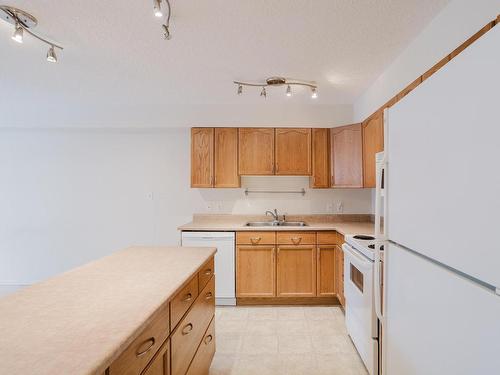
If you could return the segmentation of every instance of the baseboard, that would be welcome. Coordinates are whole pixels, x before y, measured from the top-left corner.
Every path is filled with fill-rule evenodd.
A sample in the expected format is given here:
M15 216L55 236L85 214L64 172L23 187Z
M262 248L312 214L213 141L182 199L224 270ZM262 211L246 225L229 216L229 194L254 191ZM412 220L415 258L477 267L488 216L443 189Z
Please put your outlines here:
M219 306L236 306L237 303L236 298L218 297L216 297L215 302L216 305Z
M248 305L317 305L341 305L337 297L245 297L243 298L237 298L237 305L241 306Z

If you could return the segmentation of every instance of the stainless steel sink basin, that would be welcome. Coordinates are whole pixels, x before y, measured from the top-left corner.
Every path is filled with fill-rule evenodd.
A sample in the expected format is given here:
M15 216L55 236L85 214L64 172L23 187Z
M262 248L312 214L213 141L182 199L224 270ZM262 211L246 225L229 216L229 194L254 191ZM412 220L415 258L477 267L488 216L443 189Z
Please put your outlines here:
M250 222L246 223L246 226L253 227L261 227L266 226L264 227L275 226L273 227L281 226L292 227L290 226L303 227L308 225L304 222L300 221L295 222L293 221L278 222L269 221L265 222Z

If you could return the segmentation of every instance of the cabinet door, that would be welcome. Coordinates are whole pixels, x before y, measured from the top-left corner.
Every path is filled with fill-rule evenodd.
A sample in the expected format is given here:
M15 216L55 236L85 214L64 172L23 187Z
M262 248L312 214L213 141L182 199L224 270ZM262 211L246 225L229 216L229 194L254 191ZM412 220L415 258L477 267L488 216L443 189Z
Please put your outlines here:
M330 187L330 148L329 129L326 129L312 129L312 169L311 188L326 188Z
M362 135L361 124L357 124L330 129L331 139L332 180L332 187L336 187L359 188L363 187L362 158Z
M214 128L191 128L191 187L196 188L205 188L213 186L213 180L214 176L213 172L214 162L213 156L214 144Z
M276 270L275 255L275 245L238 245L236 257L236 293L237 297L272 297L276 296L275 289Z
M276 128L276 154L275 158L276 162L276 175L311 175L311 129L289 128Z
M240 187L240 178L238 174L238 128L215 128L215 176L214 187L219 188L235 188Z
M317 295L327 297L336 295L335 284L335 278L337 273L335 245L324 245L318 246L317 253Z
M384 150L383 118L383 112L381 111L374 116L374 117L363 123L363 160L364 182L364 187L369 188L374 188L376 183L375 180L376 172L375 174L376 163L375 154Z
M338 298L342 306L345 306L344 289L344 255L342 250L338 244L335 248L335 290Z
M274 129L270 128L240 128L239 131L239 175L270 175L274 174Z
M142 375L170 375L170 343L168 339L160 349L148 366Z
M277 297L311 297L316 295L316 249L315 245L278 245L277 276Z

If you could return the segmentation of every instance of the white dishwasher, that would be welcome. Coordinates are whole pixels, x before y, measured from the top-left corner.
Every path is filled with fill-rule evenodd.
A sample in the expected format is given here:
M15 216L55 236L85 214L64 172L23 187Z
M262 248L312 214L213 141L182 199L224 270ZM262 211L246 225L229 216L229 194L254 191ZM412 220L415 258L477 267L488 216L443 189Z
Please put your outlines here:
M216 276L215 283L216 305L236 305L235 288L235 232L196 232L182 231L181 245L185 247L214 247L218 249L215 255L215 272Z

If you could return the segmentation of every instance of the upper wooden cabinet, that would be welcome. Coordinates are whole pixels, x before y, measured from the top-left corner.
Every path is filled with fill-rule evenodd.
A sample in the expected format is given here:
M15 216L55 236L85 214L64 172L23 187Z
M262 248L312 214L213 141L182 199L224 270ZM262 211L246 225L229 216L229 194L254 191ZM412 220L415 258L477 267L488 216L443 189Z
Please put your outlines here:
M311 129L295 128L275 128L275 138L276 146L275 150L276 170L276 175L311 175Z
M213 186L214 178L213 170L214 166L213 160L214 140L214 128L191 128L191 187L204 188Z
M239 128L239 156L238 169L240 175L274 175L274 128Z
M331 149L332 187L353 188L359 188L363 187L363 165L362 146L363 142L362 133L362 128L361 124L353 124L355 125L344 126L330 129L331 141Z
M310 188L326 188L330 187L330 140L329 129L325 128L319 129L312 129L312 175L310 183Z
M238 172L238 128L215 128L215 155L214 153L215 172L214 187L223 188L236 188L240 186L240 178Z
M376 185L376 174L375 170L376 166L375 154L384 150L384 142L383 125L384 121L383 116L383 112L379 111L377 114L363 123L363 160L364 182L364 188L374 188Z

